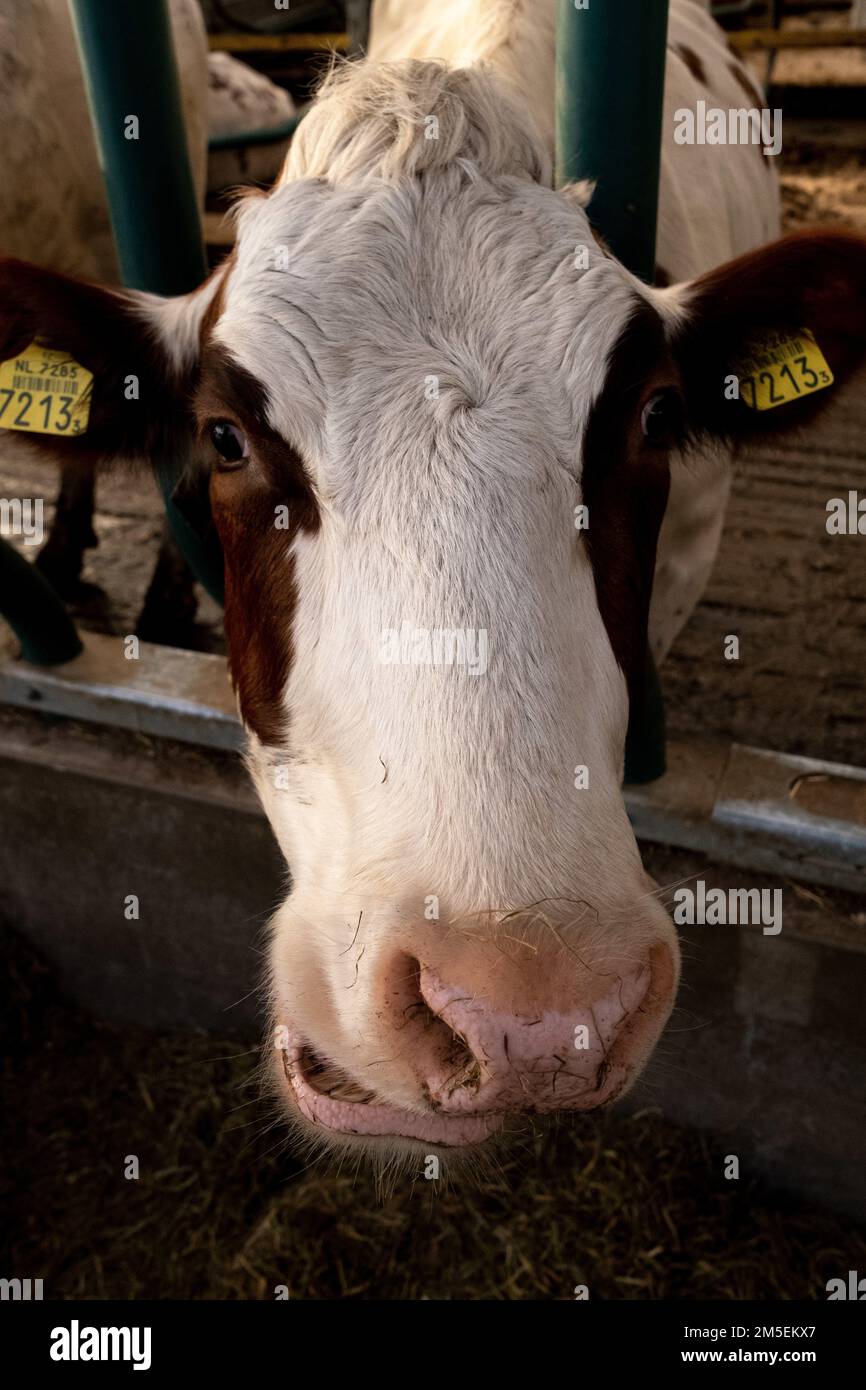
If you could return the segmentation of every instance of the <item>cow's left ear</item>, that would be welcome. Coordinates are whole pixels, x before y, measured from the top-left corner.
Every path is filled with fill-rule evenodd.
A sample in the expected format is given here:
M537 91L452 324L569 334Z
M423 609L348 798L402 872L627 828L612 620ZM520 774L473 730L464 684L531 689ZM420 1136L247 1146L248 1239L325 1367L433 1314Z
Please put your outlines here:
M43 452L61 461L77 457L158 459L171 445L176 451L192 428L189 398L198 364L198 330L214 291L210 281L190 296L169 300L138 292L111 289L73 279L21 261L0 260L0 430L13 427Z
M685 383L689 417L694 431L734 438L758 431L781 431L807 423L833 397L834 387L866 359L866 238L842 230L797 233L747 254L692 281L660 292L661 309L668 322L668 334Z

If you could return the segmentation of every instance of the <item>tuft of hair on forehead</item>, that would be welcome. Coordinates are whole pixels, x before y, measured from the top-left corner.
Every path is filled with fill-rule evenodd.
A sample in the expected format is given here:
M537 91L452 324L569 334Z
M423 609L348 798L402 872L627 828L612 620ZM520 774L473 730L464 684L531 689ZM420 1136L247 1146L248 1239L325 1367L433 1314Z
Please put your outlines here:
M335 63L294 137L279 181L319 177L334 183L372 177L392 182L458 164L486 179L509 174L549 185L552 177L550 161L538 131L503 79L483 64L467 68L452 68L439 61L356 62Z

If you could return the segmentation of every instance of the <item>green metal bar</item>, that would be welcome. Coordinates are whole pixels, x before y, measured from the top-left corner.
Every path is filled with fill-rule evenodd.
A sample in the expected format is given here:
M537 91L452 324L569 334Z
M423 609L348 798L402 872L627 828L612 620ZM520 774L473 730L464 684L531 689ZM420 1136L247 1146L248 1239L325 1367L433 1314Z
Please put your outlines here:
M649 283L654 279L668 0L559 0L556 66L556 175L558 184L589 178L597 183L587 214L625 267ZM635 784L655 780L666 771L665 707L652 653L647 648L642 697L631 702L625 752L625 782Z
M197 198L191 173L170 24L166 0L72 0L72 9L123 280L130 287L165 295L182 294L193 289L208 275Z
M637 275L651 283L654 269L668 0L589 0L579 9L576 0L559 0L556 75L557 147L556 171L558 184L592 178L597 184L588 212L616 256Z
M198 202L191 172L167 0L70 0L122 277L127 286L169 296L194 290L208 274ZM173 497L187 460L174 458L156 461L166 511L176 539L197 578L218 601L223 601L223 576L221 556L212 526L206 521L196 529L179 511ZM203 499L197 511L207 518L209 514Z
M361 56L367 47L369 39L371 0L346 0L346 26L349 41L348 48L348 56L357 58Z
M12 628L21 643L23 659L37 665L57 665L69 661L82 651L82 644L73 622L59 597L40 571L4 540L0 539L0 612Z

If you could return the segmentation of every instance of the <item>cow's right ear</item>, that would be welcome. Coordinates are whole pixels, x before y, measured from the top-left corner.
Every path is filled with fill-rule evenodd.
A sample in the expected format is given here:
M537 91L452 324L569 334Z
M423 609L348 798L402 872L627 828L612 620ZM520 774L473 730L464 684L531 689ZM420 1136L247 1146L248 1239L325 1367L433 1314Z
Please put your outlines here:
M659 291L657 301L669 322L669 338L683 376L689 418L696 433L706 433L735 440L757 433L782 433L810 422L834 394L825 388L841 382L866 361L866 238L849 231L821 230L797 232L748 253L692 281Z
M78 434L21 429L17 432L57 459L94 456L99 459L147 457L157 459L170 447L176 452L193 427L188 404L198 365L200 327L213 293L209 282L192 294L172 301L140 292L106 288L64 276L25 262L0 259L0 363L12 361L33 343L65 353L92 375L87 426Z

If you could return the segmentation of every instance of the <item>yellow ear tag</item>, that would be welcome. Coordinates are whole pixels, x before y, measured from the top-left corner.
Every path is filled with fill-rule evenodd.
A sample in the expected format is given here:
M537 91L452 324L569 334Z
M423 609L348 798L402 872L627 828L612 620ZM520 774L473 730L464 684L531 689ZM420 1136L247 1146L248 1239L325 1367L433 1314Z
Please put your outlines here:
M68 352L44 347L35 342L14 357L0 363L0 428L61 436L82 434L86 431L91 403L92 373L75 361Z
M834 381L833 374L811 331L803 330L771 332L749 343L737 367L740 397L749 408L764 411L786 404L830 386Z

